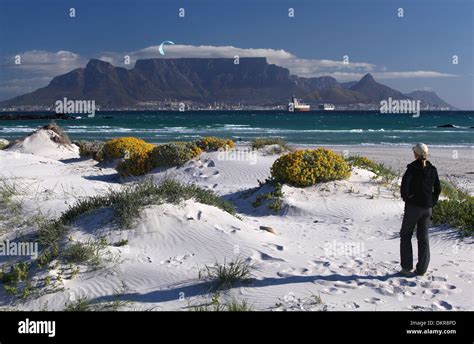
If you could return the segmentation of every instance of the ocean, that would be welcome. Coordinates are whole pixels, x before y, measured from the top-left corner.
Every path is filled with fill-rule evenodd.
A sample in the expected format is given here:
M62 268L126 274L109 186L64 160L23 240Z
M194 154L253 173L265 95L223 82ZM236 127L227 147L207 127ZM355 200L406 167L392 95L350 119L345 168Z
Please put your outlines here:
M285 111L220 111L170 112L115 112L99 113L93 118L84 118L72 120L58 120L57 122L73 140L103 140L123 136L135 136L153 143L169 142L174 140L187 141L203 136L214 136L232 138L239 141L248 141L257 137L283 137L288 143L301 144L353 145L410 145L416 142L423 142L431 145L448 146L474 146L474 111L454 112L423 112L416 118L408 114L382 114L371 112L325 112L289 113ZM0 138L13 139L22 138L49 120L1 120L0 125ZM452 124L455 128L438 128L439 125Z

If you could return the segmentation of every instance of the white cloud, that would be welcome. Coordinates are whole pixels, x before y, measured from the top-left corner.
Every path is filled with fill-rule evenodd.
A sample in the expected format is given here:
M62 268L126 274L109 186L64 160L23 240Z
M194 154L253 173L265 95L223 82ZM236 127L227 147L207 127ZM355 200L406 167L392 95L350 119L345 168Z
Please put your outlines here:
M199 46L187 45L168 45L164 47L166 56L159 55L158 45L148 47L140 50L119 54L114 52L104 53L101 57L105 60L115 65L122 65L126 67L123 62L125 54L131 57L132 65L136 60L148 58L173 58L194 57L201 58L208 57L217 58L252 57L266 57L269 63L278 65L289 69L291 74L307 77L327 75L334 71L347 71L370 72L375 70L376 66L372 64L360 62L350 63L346 64L342 61L328 60L306 59L300 58L284 50L266 49L241 48L230 46L209 46L203 45Z
M8 56L5 66L20 71L25 71L54 76L71 71L73 69L83 66L87 61L87 59L79 55L72 52L66 51L51 52L39 50L32 50L19 54L21 63L19 64L15 64L15 56Z
M392 79L413 78L433 78L456 77L457 75L432 71L406 71L404 72L392 72L374 73L374 77L381 79Z

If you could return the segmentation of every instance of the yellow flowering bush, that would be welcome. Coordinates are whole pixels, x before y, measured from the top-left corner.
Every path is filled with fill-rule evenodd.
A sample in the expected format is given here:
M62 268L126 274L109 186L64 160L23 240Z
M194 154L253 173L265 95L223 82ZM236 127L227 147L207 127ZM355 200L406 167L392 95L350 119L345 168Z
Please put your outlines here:
M151 151L155 146L142 140L132 137L122 137L118 138L112 139L106 142L101 152L101 160L111 161L112 160L121 158L130 159L136 155L141 155L145 152Z
M146 146L142 146L139 148L137 148L130 154L131 155L118 163L117 170L121 176L125 177L130 176L134 176L143 175L149 172L153 167L150 160L150 154L153 149Z
M233 140L214 137L203 137L195 142L196 144L201 150L206 151L217 151L220 149L228 150L234 148L235 144Z
M290 185L303 187L313 185L322 182L345 179L349 177L351 168L342 156L329 149L321 148L311 150L298 150L282 156L273 163L271 170L271 174L273 178L282 183L286 183Z
M171 143L165 144L157 146L150 152L150 163L153 169L155 167L174 166L180 166L190 160L199 156L203 152L195 143L191 142L173 142Z

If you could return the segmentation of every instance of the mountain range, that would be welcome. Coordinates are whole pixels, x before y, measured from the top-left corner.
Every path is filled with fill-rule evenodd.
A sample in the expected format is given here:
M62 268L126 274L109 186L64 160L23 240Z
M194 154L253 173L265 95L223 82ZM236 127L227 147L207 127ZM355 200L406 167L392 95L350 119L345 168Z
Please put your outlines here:
M265 57L239 58L239 63L235 64L233 58L161 58L137 60L133 69L116 67L108 62L92 58L84 68L78 68L54 78L48 85L33 92L0 102L0 107L5 108L19 106L52 106L56 101L65 98L79 100L95 100L96 104L102 108L132 107L148 102L184 101L202 104L221 103L263 106L286 105L293 95L309 103L358 104L372 104L377 107L383 99L408 99L421 100L423 107L456 109L437 96L434 92L420 91L405 94L377 82L370 73L358 81L339 83L335 78L327 76L307 78L291 75L288 69L272 64L268 64Z

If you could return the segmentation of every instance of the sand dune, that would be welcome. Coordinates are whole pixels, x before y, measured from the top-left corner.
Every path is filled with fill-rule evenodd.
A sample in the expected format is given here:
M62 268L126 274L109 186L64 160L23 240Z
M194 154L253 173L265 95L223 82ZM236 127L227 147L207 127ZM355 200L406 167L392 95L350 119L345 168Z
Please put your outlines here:
M217 153L204 153L200 160L190 162L179 168L154 171L150 176L157 182L170 177L210 189L236 204L238 217L211 206L188 200L179 205L165 204L151 206L142 210L139 221L128 230L118 230L108 219L109 214L99 211L81 217L70 227L69 239L84 241L105 237L110 244L125 239L129 243L120 247L108 246L107 250L115 258L100 269L91 271L83 268L76 278L61 280L62 290L23 301L16 306L21 309L39 309L47 302L49 310L61 310L68 301L84 297L94 301L112 300L119 289L121 299L130 301L129 309L184 310L191 304L199 304L211 298L209 283L198 278L199 272L205 265L241 258L251 264L253 277L249 284L239 285L223 293L222 298L244 300L255 310L474 310L472 238L459 238L456 229L434 228L430 230L432 258L428 275L408 279L399 275L399 232L404 203L393 194L397 186L385 186L373 179L372 172L355 168L349 180L324 183L307 189L283 186L282 213L275 213L264 204L257 208L252 205L258 194L266 190L251 190L269 176L270 167L277 156L259 154L254 162L225 159ZM58 214L79 198L104 193L109 187L122 188L114 170L96 166L92 160L69 160L73 155L67 150L52 148L47 144L44 152L28 148L30 144L25 140L22 147L0 152L1 178L22 183L26 191L22 197L27 209L41 208L44 213ZM261 230L260 226L270 226L276 234ZM314 302L314 295L319 296L324 304ZM2 306L8 305L6 296L2 295Z

